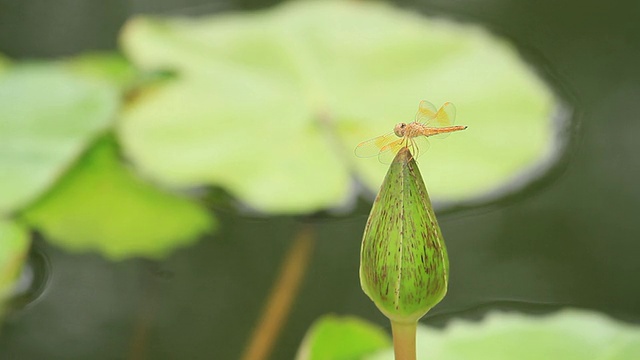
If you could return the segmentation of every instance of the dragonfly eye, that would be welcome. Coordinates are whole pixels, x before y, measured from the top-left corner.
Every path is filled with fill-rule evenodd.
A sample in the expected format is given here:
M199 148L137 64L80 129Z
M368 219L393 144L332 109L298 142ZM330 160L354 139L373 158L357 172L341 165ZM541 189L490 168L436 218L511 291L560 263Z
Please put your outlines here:
M404 123L397 123L394 128L394 132L396 136L401 137L405 136L405 130L406 124Z

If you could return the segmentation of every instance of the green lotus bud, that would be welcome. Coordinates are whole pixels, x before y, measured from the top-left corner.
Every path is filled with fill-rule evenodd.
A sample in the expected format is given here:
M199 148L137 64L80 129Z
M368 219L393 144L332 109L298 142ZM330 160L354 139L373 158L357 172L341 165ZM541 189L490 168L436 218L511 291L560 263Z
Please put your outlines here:
M398 153L390 166L371 211L364 233L361 250L360 279L363 290L377 306L383 314L393 322L406 323L416 322L443 298L447 290L449 265L445 245L424 183L418 168L408 149L404 148Z

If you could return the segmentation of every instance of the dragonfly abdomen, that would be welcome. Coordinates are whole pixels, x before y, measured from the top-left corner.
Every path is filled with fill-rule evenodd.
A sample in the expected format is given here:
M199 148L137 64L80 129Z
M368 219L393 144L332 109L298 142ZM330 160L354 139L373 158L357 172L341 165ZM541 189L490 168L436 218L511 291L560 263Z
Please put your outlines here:
M463 130L467 128L467 126L461 125L456 125L458 126L438 127L428 127L424 126L422 130L421 135L427 136L427 137L431 136L436 135L453 132Z

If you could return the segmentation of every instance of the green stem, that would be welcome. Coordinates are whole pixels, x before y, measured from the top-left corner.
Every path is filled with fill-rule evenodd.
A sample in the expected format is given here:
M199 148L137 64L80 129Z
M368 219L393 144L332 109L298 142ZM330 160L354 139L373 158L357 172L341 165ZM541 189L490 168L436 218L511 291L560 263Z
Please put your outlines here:
M416 360L416 336L417 322L407 323L400 323L392 320L391 323L394 348L395 360Z

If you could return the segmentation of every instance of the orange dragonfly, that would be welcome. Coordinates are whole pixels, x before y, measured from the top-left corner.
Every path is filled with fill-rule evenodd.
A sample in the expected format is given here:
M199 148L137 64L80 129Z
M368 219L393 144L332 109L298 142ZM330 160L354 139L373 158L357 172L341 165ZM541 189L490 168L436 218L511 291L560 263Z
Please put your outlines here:
M442 105L439 110L430 102L424 100L420 102L419 108L414 121L410 123L400 123L396 124L393 131L387 134L376 137L358 144L355 150L355 155L364 158L377 156L381 163L391 163L395 155L401 148L405 147L409 148L414 158L416 158L423 154L430 146L427 138L433 136L443 138L449 135L449 133L466 129L468 126L454 125L456 112L455 107L451 102L447 102Z

